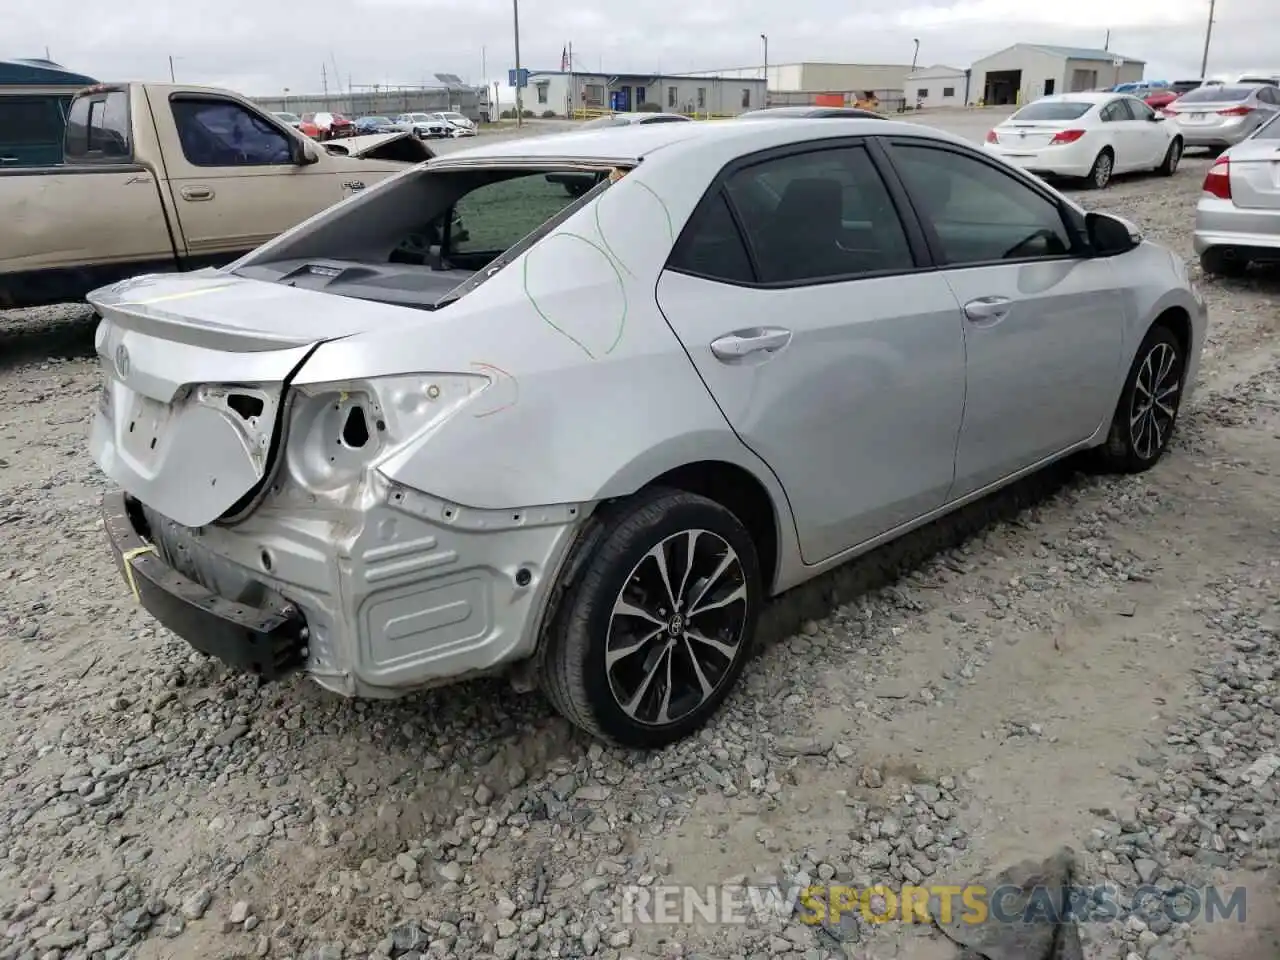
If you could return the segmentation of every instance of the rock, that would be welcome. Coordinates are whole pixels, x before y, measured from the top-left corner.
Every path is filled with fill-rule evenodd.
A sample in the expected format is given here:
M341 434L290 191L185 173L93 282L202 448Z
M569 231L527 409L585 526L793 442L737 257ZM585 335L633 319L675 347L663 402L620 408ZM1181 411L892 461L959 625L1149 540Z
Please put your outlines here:
M229 920L232 924L238 925L242 924L248 919L250 908L248 901L240 900L235 902L232 906L228 916Z
M202 918L212 902L212 894L206 889L201 889L186 899L181 906L183 916L190 920L198 920Z
M214 744L221 747L226 747L231 745L249 732L249 725L244 723L237 723L216 735L213 740Z
M144 908L140 908L127 911L121 915L121 923L129 930L136 933L145 932L152 924L152 917L149 911Z
M459 882L463 878L464 872L460 864L456 862L448 862L439 866L437 871L444 880L451 882Z

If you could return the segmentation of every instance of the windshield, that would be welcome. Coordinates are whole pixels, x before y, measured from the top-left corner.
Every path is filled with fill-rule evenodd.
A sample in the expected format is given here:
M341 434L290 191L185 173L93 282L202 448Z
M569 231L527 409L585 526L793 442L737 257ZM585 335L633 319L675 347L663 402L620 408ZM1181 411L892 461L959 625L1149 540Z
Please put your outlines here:
M280 112L275 115L286 122L294 122L300 119L294 114L286 112Z
M1010 121L1067 121L1079 118L1090 110L1095 104L1085 101L1044 101L1030 104L1013 114Z
M444 117L451 119L466 119L461 114L454 112L443 113Z
M365 118L367 123L383 125L381 124L389 124L390 122L389 118L383 117L374 117Z
M1230 86L1214 85L1190 91L1180 98L1180 102L1184 103L1207 102L1222 102L1243 101L1250 96L1255 88L1242 86Z

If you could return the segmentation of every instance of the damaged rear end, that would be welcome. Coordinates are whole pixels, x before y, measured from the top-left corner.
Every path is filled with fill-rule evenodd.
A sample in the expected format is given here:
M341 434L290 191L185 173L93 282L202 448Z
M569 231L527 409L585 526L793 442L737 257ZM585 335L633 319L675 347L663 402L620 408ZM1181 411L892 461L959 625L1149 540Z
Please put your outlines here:
M282 236L227 268L195 274L140 277L95 291L89 298L101 317L95 344L105 379L90 437L91 455L121 490L104 498L104 524L129 591L166 627L206 654L271 680L300 667L325 686L346 695L388 696L496 669L532 651L539 607L582 519L575 506L540 507L536 512L468 508L396 482L396 468L464 406L479 418L504 407L515 384L498 367L475 361L474 318L449 324L450 310L609 186L611 165L567 166L568 183L541 170L505 170L494 184L518 175L527 193L518 232L507 236L492 215L507 203L500 189L488 208L473 199L487 174L470 165L435 179L425 172L387 182ZM359 355L359 333L392 329L439 345L440 368L406 373L390 356L385 371L364 365L362 377L350 378L343 351Z

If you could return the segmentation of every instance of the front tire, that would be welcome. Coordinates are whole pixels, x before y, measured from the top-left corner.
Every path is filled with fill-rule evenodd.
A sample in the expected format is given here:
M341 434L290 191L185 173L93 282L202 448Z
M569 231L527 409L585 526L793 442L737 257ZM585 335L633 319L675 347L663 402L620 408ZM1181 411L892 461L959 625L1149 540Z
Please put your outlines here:
M1111 180L1114 169L1114 155L1110 147L1105 147L1098 155L1086 179L1086 185L1093 189L1105 189Z
M1174 175L1179 164L1183 150L1182 140L1176 137L1171 142L1162 163L1157 169L1157 173L1166 177Z
M1158 323L1149 331L1138 349L1115 412L1106 443L1099 450L1099 463L1102 468L1113 472L1138 473L1148 470L1160 460L1166 450L1175 427L1183 393L1187 359L1177 338L1169 327Z
M654 489L611 508L599 520L575 579L566 586L538 662L542 688L558 711L577 726L598 737L634 748L655 748L680 740L701 727L715 712L734 686L749 656L764 595L755 546L739 518L715 501L679 490Z

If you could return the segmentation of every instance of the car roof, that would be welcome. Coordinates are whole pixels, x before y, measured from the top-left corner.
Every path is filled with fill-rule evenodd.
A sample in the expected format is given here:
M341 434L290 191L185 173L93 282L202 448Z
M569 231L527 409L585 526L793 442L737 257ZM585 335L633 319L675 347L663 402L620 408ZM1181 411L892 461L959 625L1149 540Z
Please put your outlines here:
M794 118L762 120L748 124L719 121L616 126L555 133L525 138L505 138L451 153L430 162L431 166L509 161L579 161L583 162L640 161L656 151L697 149L700 143L741 140L744 152L797 142L839 138L864 134L888 135L905 134L948 142L969 143L961 138L927 126L879 118L869 119L854 118L843 124L832 124L822 119Z
M776 118L834 118L841 117L856 118L860 117L869 118L877 115L870 111L854 107L840 106L798 105L794 106L766 107L744 113L739 117L757 120Z

